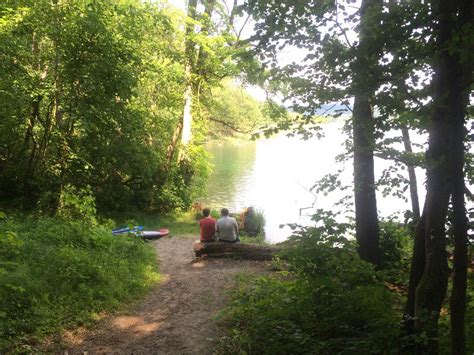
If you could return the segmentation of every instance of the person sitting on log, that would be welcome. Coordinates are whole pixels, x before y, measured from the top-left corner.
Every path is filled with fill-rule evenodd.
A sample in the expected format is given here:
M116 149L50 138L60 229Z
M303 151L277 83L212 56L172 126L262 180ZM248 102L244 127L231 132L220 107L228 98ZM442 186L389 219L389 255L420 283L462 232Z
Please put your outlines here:
M202 211L204 217L199 221L200 229L200 241L203 242L211 242L216 240L215 234L216 232L216 223L215 219L210 216L210 209L205 207Z
M226 242L234 243L239 241L238 235L239 231L237 222L235 218L229 216L229 212L227 208L223 208L221 211L221 218L217 220L216 226L216 230L219 241Z

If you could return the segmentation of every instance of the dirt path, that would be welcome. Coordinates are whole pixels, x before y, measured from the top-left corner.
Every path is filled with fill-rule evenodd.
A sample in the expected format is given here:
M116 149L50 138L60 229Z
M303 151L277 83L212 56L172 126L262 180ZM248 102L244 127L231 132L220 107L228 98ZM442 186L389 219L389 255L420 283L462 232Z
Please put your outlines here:
M106 353L125 354L206 354L212 353L213 344L221 335L213 317L228 303L228 290L235 285L235 277L239 272L258 273L264 271L264 265L258 262L235 260L195 260L193 249L194 239L180 237L160 238L152 243L157 249L162 280L149 294L145 300L125 313L107 318L94 330L86 332L82 336L75 335L68 340L69 345L66 354L102 354Z

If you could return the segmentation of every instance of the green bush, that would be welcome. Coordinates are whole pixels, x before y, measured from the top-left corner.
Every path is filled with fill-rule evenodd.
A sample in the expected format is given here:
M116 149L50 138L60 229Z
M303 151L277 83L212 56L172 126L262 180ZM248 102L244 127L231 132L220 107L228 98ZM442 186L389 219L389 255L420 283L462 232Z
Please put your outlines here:
M214 209L211 209L210 214L211 217L215 219L221 218L220 217L220 212Z
M220 212L214 209L211 209L210 212L210 217L211 217L217 220L218 219L221 217L220 214ZM196 211L192 213L194 214L193 215L195 220L198 221L204 217L202 211Z
M112 236L109 227L61 218L21 218L3 218L0 223L0 352L18 346L26 340L38 338L61 328L91 321L97 312L115 309L121 302L131 300L141 294L157 279L155 251L139 239L124 235Z
M67 219L76 219L81 220L95 224L96 208L95 199L89 186L82 189L76 188L71 185L66 185L61 194L58 212L58 215Z
M200 219L204 218L204 216L202 212L203 211L195 211L194 214L194 219L197 221L202 220Z
M389 282L408 286L408 282L410 266L410 262L412 255L413 240L408 229L402 226L398 223L390 220L380 221L380 238L379 242L381 254L380 268L384 275L385 280Z
M372 266L359 258L356 251L355 243L343 237L350 226L336 223L331 214L320 211L318 215L319 224L312 227L295 227L295 233L286 244L286 248L281 255L286 261L287 268L277 276L268 276L245 282L238 291L231 306L223 313L231 329L228 336L222 339L221 349L224 353L275 354L303 353L330 354L344 353L349 354L383 353L396 347L398 317L393 307L395 296L388 291Z
M249 207L244 214L244 231L247 235L251 237L255 237L259 235L264 235L265 218L262 212L254 209L253 207Z
M390 268L399 268L406 265L402 263L411 257L411 251L412 253L411 245L413 242L409 231L398 223L390 220L380 222L380 239L379 243L381 251L381 267L385 269Z

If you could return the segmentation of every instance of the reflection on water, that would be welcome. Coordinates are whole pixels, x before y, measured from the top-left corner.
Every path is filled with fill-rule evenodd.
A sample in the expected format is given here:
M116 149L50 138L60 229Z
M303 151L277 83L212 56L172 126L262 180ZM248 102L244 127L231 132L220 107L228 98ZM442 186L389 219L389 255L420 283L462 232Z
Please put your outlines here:
M207 148L213 157L211 161L214 167L212 175L209 178L206 188L206 197L202 200L214 208L219 208L226 207L233 211L238 211L248 204L246 200L248 196L247 190L253 185L254 170L256 151L256 142L230 142L227 141L223 142L209 144Z
M214 171L208 180L206 194L199 200L215 210L226 206L232 212L238 212L251 205L264 212L266 220L266 237L271 243L285 240L291 233L289 228L280 229L279 225L289 223L307 224L310 220L309 216L318 208L332 209L335 202L351 191L336 191L328 196L318 195L317 197L310 191L312 186L327 173L335 173L339 167L335 165L335 157L344 151L345 135L340 131L344 122L333 122L324 125L325 138L318 139L301 140L295 137L289 138L283 134L267 139L262 139L255 142L224 142L209 144L207 148L213 156ZM383 214L387 215L409 207L404 201L392 199L389 204L379 196L379 210L382 205ZM350 184L352 180L352 166L348 163L341 175L343 183ZM390 162L376 161L376 172L379 176L382 170L389 166Z

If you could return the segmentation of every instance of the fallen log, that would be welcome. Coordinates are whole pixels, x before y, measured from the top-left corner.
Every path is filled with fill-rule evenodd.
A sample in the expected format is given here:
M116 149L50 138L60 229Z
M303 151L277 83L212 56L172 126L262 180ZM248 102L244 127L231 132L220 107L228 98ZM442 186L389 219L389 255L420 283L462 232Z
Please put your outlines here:
M255 260L271 260L273 255L277 252L281 250L281 248L277 246L248 243L236 243L214 242L206 243L196 242L194 246L194 250L196 257L200 257L205 256L215 258L233 258Z

